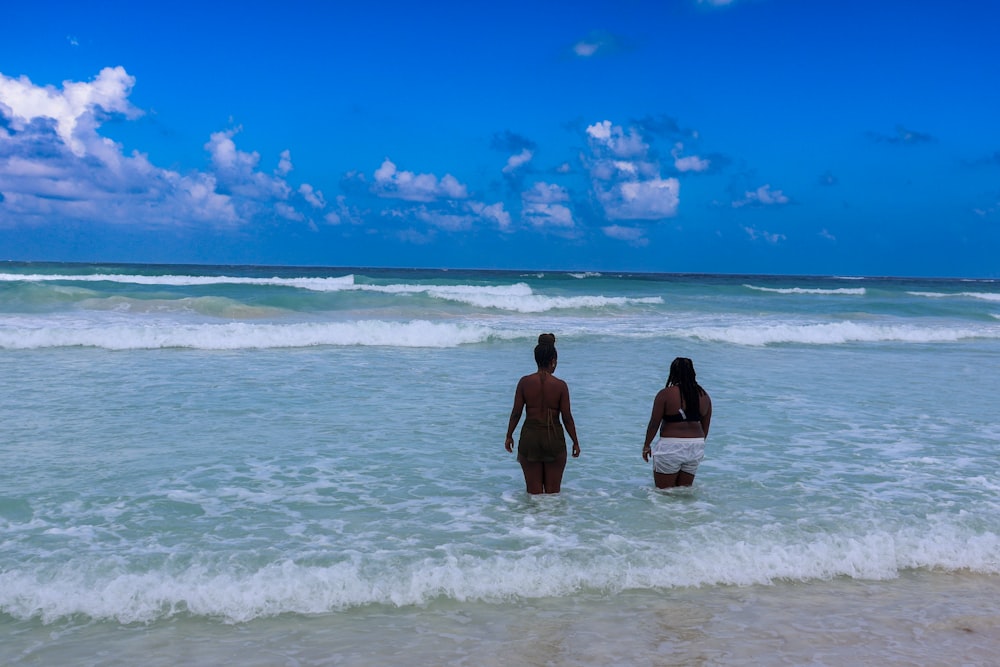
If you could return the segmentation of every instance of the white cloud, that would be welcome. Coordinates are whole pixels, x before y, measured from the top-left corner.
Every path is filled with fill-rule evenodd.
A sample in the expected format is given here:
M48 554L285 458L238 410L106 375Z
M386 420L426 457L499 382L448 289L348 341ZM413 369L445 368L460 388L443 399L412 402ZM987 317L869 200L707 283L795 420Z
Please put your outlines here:
M495 223L501 231L505 231L509 229L511 225L511 219L510 215L505 209L503 203L500 202L488 205L480 202L469 202L468 206L471 211L484 220Z
M618 160L620 161L612 161L612 165L620 172L630 177L634 177L638 175L638 168L636 164L631 162Z
M772 233L754 228L750 227L743 227L744 231L750 236L751 240L756 240L760 239L772 244L776 244L782 241L786 240L786 236L779 233Z
M654 220L675 216L679 205L679 181L675 178L653 178L655 179L628 181L618 183L606 189L597 188L596 192L608 218L612 220L625 219L637 219Z
M228 191L249 202L265 202L271 200L287 200L292 190L284 179L261 172L256 168L260 161L260 155L256 152L245 152L237 149L233 137L243 129L238 127L233 129L213 133L204 147L209 151L211 160L220 182ZM254 213L251 209L257 207L246 207L248 216Z
M789 203L790 199L780 190L771 190L770 184L766 184L753 191L747 191L742 199L736 200L732 202L732 207L737 208L745 206L764 206L781 205Z
M677 143L672 151L671 155L674 159L674 167L681 172L689 172L687 171L702 172L710 169L710 161L696 156L681 156L683 149L683 143Z
M338 195L336 199L332 210L325 215L323 219L326 223L333 225L345 224L359 225L363 223L363 216L361 212L355 208L348 205L347 198L343 195Z
M509 158L502 172L506 174L511 173L530 161L533 157L533 152L527 148L522 150L519 154L514 155Z
M675 178L662 178L659 166L649 155L649 147L636 128L624 129L606 120L587 127L586 131L593 156L582 156L583 163L589 168L593 192L609 220L658 220L676 215L679 204L680 182Z
M371 189L377 196L402 199L407 201L430 202L440 199L463 199L468 197L466 187L448 173L439 180L434 174L415 174L414 172L397 170L396 165L386 158L382 164L374 173L375 182Z
M647 154L649 146L643 140L635 128L631 128L626 133L621 126L613 125L610 121L606 120L586 127L586 132L595 151L603 151L616 158L632 158Z
M259 162L260 156L255 152L250 153L242 152L237 149L232 137L242 130L241 126L230 130L216 132L210 135L210 139L203 147L209 151L212 163L218 169L222 171L252 171Z
M3 194L0 225L44 224L57 225L69 221L149 227L206 226L229 226L247 223L259 216L298 220L305 219L289 199L292 189L284 179L258 171L259 155L238 150L233 138L238 129L214 133L205 145L210 154L212 168L206 172L193 171L185 174L156 166L143 153L124 154L121 145L99 134L101 122L111 115L132 119L142 114L127 100L135 81L122 67L105 68L91 82L64 82L61 88L34 85L27 77L11 78L0 74L0 113L5 119L0 135L0 190ZM279 160L279 171L291 169L290 154L286 150ZM323 202L321 193L300 191L309 203Z
M63 143L79 158L88 154L88 149L104 141L95 134L99 123L96 117L98 111L122 114L131 119L143 113L127 100L135 81L122 67L103 68L96 78L90 83L64 81L62 91L50 86L42 87L36 86L26 77L10 78L0 74L0 106L5 107L16 130L23 130L26 125L37 119L47 119L55 122L56 132Z
M274 211L281 217L293 221L305 221L305 216L294 208L294 207L284 202L276 202L274 205Z
M278 167L275 172L279 175L284 176L293 170L293 166L290 155L290 150L285 149L280 155Z
M232 225L241 221L230 196L218 193L216 178L210 174L196 173L185 175L153 166L144 155L120 156L114 169L97 162L82 162L68 152L64 155L45 159L17 156L0 162L0 191L5 195L0 211L0 224L57 224L69 220L152 227L170 227L187 224ZM21 149L20 137L16 136L3 147L16 151ZM34 137L28 140L35 146Z
M308 203L317 209L321 209L326 206L326 202L321 191L316 190L309 184L302 183L299 188L298 191Z
M522 219L536 227L553 227L567 229L575 228L575 223L570 208L564 203L569 201L569 194L563 187L553 184L538 182L530 189L522 193Z

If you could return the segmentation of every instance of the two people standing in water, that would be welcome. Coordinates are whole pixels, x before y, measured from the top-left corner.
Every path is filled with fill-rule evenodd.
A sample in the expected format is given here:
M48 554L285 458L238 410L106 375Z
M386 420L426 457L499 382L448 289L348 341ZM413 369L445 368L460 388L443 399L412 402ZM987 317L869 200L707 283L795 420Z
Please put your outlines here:
M505 442L506 451L512 452L514 444L513 433L526 409L527 415L519 438L517 459L522 468L528 494L559 493L567 458L567 450L563 426L573 442L572 456L579 457L580 448L570 404L568 384L553 375L557 364L554 334L541 334L534 352L538 372L522 377L517 384ZM704 446L711 420L712 406L710 397L697 382L692 360L679 357L672 362L666 386L655 397L642 454L646 462L652 457L654 465L654 482L658 489L692 485L698 465L704 457ZM660 438L653 444L658 431Z

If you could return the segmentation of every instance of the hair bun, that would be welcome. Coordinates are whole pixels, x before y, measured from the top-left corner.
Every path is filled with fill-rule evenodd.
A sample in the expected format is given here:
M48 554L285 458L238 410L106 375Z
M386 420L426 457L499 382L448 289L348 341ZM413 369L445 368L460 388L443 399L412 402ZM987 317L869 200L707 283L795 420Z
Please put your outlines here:
M538 344L555 345L556 338L554 334L550 333L544 333L539 335L538 340Z

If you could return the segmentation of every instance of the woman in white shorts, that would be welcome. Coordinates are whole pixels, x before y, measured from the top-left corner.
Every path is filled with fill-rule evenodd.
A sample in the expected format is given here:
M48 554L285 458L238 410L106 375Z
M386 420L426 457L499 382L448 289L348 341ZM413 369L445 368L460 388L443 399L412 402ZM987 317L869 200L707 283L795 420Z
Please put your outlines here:
M692 361L688 358L678 357L672 361L666 386L658 392L655 398L642 452L643 459L648 462L652 456L654 468L653 475L656 488L669 488L679 486L692 486L697 468L704 456L704 447L712 416L712 406L710 397L698 383Z

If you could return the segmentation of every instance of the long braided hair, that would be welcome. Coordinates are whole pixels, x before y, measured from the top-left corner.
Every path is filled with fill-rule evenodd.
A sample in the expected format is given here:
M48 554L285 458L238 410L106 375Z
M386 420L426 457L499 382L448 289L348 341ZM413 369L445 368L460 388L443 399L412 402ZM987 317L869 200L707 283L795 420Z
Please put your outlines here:
M688 417L701 416L700 407L700 396L706 393L702 387L697 383L693 363L690 358L676 357L671 364L666 386L678 386Z

